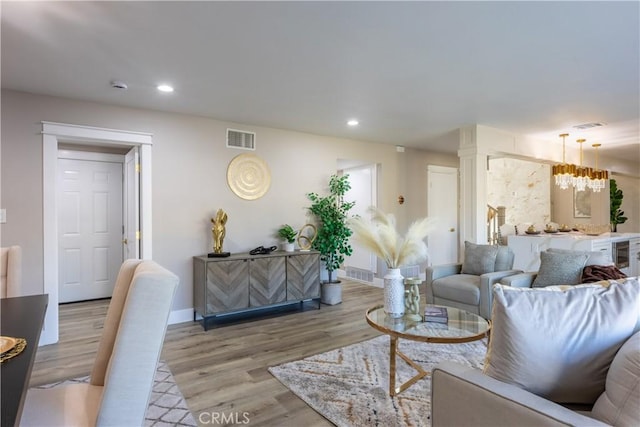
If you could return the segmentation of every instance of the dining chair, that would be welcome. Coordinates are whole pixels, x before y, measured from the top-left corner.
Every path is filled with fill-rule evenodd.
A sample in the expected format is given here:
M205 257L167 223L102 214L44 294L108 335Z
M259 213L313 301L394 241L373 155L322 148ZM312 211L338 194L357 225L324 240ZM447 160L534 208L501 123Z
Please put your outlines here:
M143 425L157 365L161 352L174 294L179 282L178 277L153 261L137 260L126 260L121 266L108 309L98 349L89 382L42 389L33 388L28 391L20 426L139 426Z
M16 297L21 295L22 258L21 246L0 247L0 298Z

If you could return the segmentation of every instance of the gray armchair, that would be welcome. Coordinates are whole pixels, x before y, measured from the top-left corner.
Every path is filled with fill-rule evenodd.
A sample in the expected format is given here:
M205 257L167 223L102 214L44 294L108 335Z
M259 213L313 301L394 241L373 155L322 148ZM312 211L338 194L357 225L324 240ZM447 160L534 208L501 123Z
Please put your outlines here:
M434 266L426 268L426 303L443 305L462 309L477 314L486 319L491 319L492 295L492 286L503 278L520 273L522 270L513 270L514 254L508 246L478 245L465 241L465 263L450 264Z

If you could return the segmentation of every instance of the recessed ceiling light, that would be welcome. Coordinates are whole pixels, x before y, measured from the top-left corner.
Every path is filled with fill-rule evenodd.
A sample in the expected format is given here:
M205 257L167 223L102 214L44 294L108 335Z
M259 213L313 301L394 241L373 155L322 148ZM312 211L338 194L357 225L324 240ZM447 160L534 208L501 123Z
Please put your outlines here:
M160 84L162 85L158 85L157 88L159 91L169 93L174 91L174 89L172 86L164 84Z
M350 126L357 126L359 123L360 122L356 119L351 119L347 121L347 124Z

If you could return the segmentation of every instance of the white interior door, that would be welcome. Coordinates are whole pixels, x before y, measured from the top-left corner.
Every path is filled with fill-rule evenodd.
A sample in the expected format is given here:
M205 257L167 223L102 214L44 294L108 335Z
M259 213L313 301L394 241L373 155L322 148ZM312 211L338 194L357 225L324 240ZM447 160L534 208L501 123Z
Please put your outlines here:
M343 169L344 174L348 174L351 188L345 195L345 200L357 202L351 210L349 214L358 215L368 218L367 209L371 206L377 206L376 194L377 194L376 164L371 164L362 166ZM358 268L376 273L377 269L376 257L372 252L353 241L350 242L353 249L352 255L346 258L345 265L352 267Z
M437 265L458 262L459 233L458 228L458 172L457 168L428 165L427 185L428 193L427 197L428 203L427 211L429 217L434 218L438 221L436 229L429 234L428 241L430 264Z
M59 302L68 302L111 297L116 277L123 259L122 243L123 221L122 199L123 167L122 162L115 162L58 158L58 224L59 256ZM112 156L96 153L87 153L93 156Z
M140 190L140 184L139 151L137 146L131 149L125 156L124 169L125 169L123 191L124 215L123 250L125 259L136 259L140 258L140 242L139 238L140 222L139 202Z

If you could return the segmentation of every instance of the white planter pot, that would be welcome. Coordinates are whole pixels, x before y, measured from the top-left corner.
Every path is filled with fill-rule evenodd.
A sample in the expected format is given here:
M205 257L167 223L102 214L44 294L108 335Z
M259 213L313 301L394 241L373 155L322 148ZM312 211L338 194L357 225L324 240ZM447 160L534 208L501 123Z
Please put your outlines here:
M328 305L334 305L338 304L342 302L342 287L341 282L333 282L331 283L321 283L321 302Z
M295 248L295 243L291 243L285 242L282 245L282 249L287 252L294 252Z
M392 318L399 318L403 316L405 312L405 302L404 293L405 289L402 276L399 269L389 269L387 273L384 277L384 310L387 315Z

